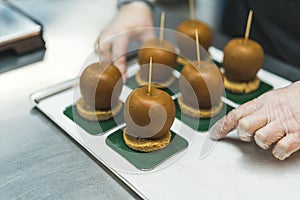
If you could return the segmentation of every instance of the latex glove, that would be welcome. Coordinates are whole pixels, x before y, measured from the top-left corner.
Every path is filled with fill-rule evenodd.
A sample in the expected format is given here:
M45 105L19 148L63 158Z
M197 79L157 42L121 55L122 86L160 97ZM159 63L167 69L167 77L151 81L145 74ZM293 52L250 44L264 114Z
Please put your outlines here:
M154 32L150 31L146 31L136 28L153 27L153 24L151 8L144 2L140 1L136 1L125 5L122 7L114 18L106 27L102 32L100 36L101 41L105 43L105 45L101 47L101 54L105 57L110 59L112 58L114 59L119 58L113 62L120 70L123 75L124 80L126 80L126 75L125 77L126 69L126 59L125 54L127 51L129 40L134 37L137 40L143 42L148 40L154 37ZM116 35L134 29L136 30L131 31L127 34L122 34L118 37L115 37ZM107 43L104 42L112 37L115 38Z
M283 160L291 155L291 154L300 149L300 81L299 81L285 88L275 90L268 92L253 100L244 104L233 110L215 124L210 131L210 135L212 139L218 140L226 136L233 129L237 128L237 133L240 139L247 142L251 141L252 137L254 136L255 141L258 146L265 150L269 148L272 144L276 144L272 152L275 157L281 160Z

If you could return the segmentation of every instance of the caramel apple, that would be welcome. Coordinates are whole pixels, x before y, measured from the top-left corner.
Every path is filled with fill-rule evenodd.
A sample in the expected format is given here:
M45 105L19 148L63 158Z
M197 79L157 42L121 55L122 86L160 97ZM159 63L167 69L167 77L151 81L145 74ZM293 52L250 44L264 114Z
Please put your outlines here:
M225 70L224 84L226 89L232 92L237 93L249 93L257 89L260 84L260 80L255 76L263 64L264 58L264 52L262 47L258 43L254 41L249 39L250 29L252 20L253 12L251 9L249 12L245 34L244 38L235 38L228 42L224 49L223 66Z
M218 67L214 64L210 62L206 61L201 61L201 65L197 62L190 62L183 67L179 81L179 88L181 93L181 97L178 100L180 106L182 111L186 114L193 117L207 118L212 116L220 112L222 107L221 97L224 91L224 88L222 74Z
M236 82L246 82L254 80L258 71L262 67L264 59L264 53L263 49L260 44L250 39L246 42L244 38L235 38L228 42L224 49L223 67L225 70L225 75L227 79Z
M177 31L186 35L196 40L195 35L195 29L197 29L199 34L199 44L203 46L207 51L210 46L211 46L212 40L212 32L208 25L205 23L197 20L191 19L190 20L186 20L179 24L178 28L177 26ZM178 45L180 49L188 48L185 44L184 42L178 41Z
M175 51L175 47L169 42L165 40L151 39L143 44L140 49L138 53L138 61L141 67L141 68L136 77L137 81L140 85L146 85L149 74L149 60L151 56L153 59L153 77L152 81L154 87L167 87L171 85L174 79L172 72L176 65L177 61L177 55Z
M92 121L99 120L105 120L111 117L119 112L122 105L119 99L120 94L122 90L122 76L118 68L111 64L103 62L90 64L83 72L80 77L80 81L79 85L82 98L77 102L77 108L80 115L85 118Z
M127 126L124 132L124 138L125 142L129 147L139 151L147 152L157 150L165 147L170 141L171 136L170 131L170 127L172 126L175 116L175 105L170 95L160 89L154 88L151 89L151 93L148 92L147 87L142 87L134 90L128 97L125 103L124 112L124 118Z

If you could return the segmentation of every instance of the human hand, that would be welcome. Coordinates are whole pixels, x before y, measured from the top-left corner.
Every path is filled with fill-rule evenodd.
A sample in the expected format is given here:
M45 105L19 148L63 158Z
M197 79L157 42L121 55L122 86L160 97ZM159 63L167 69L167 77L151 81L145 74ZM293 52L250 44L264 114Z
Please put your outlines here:
M125 5L122 7L114 18L107 26L102 32L100 37L102 41L109 41L103 46L101 46L101 53L105 58L112 59L117 59L113 62L120 70L123 76L124 82L126 79L126 75L125 77L126 69L126 54L128 46L129 41L132 37L139 41L144 42L154 37L154 32L150 31L145 31L139 28L149 27L153 27L153 24L151 8L145 3L141 1L137 1ZM127 30L131 32L126 33ZM115 36L119 34L119 36L115 37ZM125 34L120 34L120 33L125 33ZM111 39L112 37L116 38Z
M268 92L253 100L244 104L233 110L220 120L211 128L210 133L211 138L217 140L224 138L229 132L236 128L238 136L242 141L249 142L251 141L253 136L256 143L259 147L265 150L269 148L272 144L276 144L272 152L277 159L283 160L290 156L293 153L300 149L300 81L299 81L285 88L278 89Z

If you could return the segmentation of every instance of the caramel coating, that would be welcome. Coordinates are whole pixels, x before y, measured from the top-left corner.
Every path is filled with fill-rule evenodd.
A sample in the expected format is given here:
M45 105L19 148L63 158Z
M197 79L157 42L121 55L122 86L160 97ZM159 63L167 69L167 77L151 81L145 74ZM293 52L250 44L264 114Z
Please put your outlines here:
M207 51L210 46L211 46L212 40L212 32L208 25L205 23L200 21L194 20L185 20L177 27L177 31L187 35L195 40L196 40L195 31L196 28L198 30L199 38L199 42ZM180 46L180 50L181 48L185 44L178 44Z
M157 139L168 133L173 123L175 116L175 105L170 95L163 91L155 88L151 88L151 95L148 95L147 87L142 87L136 89L130 94L125 103L124 113L124 117L127 127L128 131L131 135L135 137L142 138ZM162 119L162 111L165 115L166 119ZM154 130L158 127L163 127L159 130ZM150 113L150 109L153 109L152 115ZM155 109L154 107L159 108ZM150 114L152 117L151 119Z
M181 75L179 79L179 88L182 95L183 101L188 105L197 109L204 108L210 108L219 104L222 95L224 91L223 77L221 72L218 67L214 64L206 61L202 61L200 66L198 66L197 62L187 63L189 64L185 65L181 72Z
M142 80L148 80L149 69L149 65L150 57L152 57L152 64L153 62L152 71L152 81L155 82L159 83L164 82L169 79L172 74L173 68L176 66L177 62L177 55L175 51L175 47L169 42L165 40L160 41L159 39L151 39L143 44L140 49L138 53L138 61L141 66L141 72L140 70Z
M117 105L119 97L121 93L123 84L122 81L122 76L118 68L113 65L108 63L102 62L101 64L97 63L94 63L88 66L82 73L80 79L80 89L82 97L87 104L94 107L97 110L109 110L116 105Z
M241 82L245 82L250 81L255 79L257 73L263 64L264 58L264 53L263 49L259 43L249 39L247 43L244 38L235 38L228 42L224 49L223 66L225 70L225 75L229 80Z

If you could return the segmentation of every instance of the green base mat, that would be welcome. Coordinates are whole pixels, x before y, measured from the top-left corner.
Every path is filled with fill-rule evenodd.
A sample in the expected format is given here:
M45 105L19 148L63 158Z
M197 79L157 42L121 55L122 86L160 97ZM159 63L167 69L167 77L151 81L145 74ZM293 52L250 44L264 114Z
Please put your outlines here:
M223 109L220 113L216 115L211 118L204 118L202 119L198 118L194 118L182 113L181 111L177 100L175 100L176 110L176 117L184 123L191 127L194 130L203 132L208 131L211 126L220 119L221 119L225 113L227 113L226 114L234 108L224 103L222 109ZM225 110L226 108L226 111Z
M272 90L273 88L272 86L262 81L261 81L258 89L250 93L246 94L239 94L231 92L227 90L226 91L226 98L227 98L234 102L238 104L242 104L247 102L253 99L258 97L268 91ZM216 61L214 61L217 66L221 68L222 68L222 63L220 63Z
M86 131L90 134L93 135L101 135L105 133L107 131L117 126L118 125L116 122L120 123L124 123L123 114L123 107L119 114L113 118L103 121L98 122L94 122L86 120L79 115L76 108L76 105L71 105L65 109L63 113L70 119Z
M153 169L160 164L175 154L187 148L189 143L183 138L177 134L171 131L171 135L172 133L170 144L165 148L157 151L145 153L146 152L141 152L130 149L125 143L123 139L123 130L119 129L119 130L115 132L108 136L106 140L106 144L119 154L139 170L149 170Z
M181 72L184 66L183 64L178 63L175 69L176 70L179 72Z
M222 64L220 62L213 60L214 63L220 68L222 68Z
M178 93L179 93L178 81L177 77L176 79L172 85L168 88L167 88L161 89L166 92L172 96ZM135 79L135 76L134 76L130 78L129 78L126 83L126 85L130 87L130 88L134 90L135 89L140 87L140 84L139 86Z

